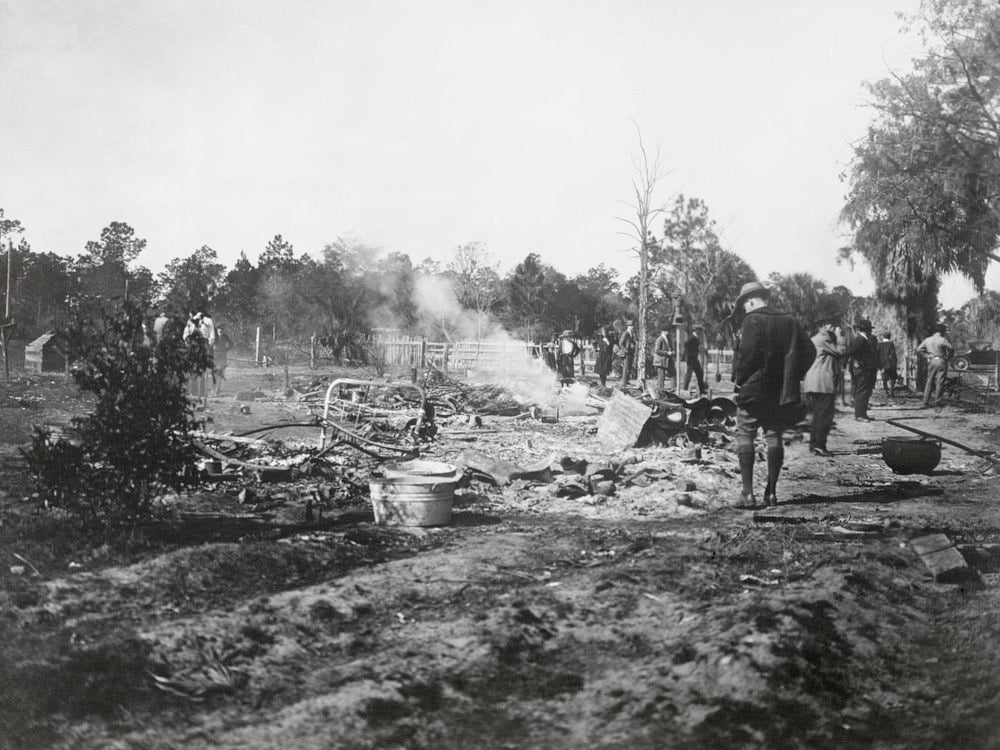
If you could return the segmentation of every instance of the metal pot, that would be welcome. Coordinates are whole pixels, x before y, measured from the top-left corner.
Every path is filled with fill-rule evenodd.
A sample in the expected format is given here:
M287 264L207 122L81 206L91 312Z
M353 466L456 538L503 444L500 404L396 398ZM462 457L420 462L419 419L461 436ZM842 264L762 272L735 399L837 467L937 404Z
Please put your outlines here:
M907 437L885 437L882 447L882 455L884 462L897 474L912 474L916 473L931 474L940 461L941 457L941 445L940 441L919 437Z

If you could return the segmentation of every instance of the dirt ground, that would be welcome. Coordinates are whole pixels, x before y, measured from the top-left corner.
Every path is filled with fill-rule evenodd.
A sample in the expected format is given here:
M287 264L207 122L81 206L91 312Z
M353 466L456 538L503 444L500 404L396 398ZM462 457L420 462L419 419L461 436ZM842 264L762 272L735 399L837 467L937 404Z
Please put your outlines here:
M992 452L1000 426L996 413L954 405L927 412L915 397L875 398L871 424L859 423L840 405L827 459L810 455L798 432L789 433L778 508L755 513L730 507L739 485L735 456L723 439L703 447L699 458L687 447L650 446L608 455L596 435L597 413L547 419L484 416L482 427L468 427L465 416L442 419L442 433L423 449L424 458L455 462L469 449L524 465L548 461L557 468L582 459L613 462L644 478L610 496L559 496L559 481L517 480L501 488L477 479L457 491L452 524L433 528L376 526L365 494L350 490L374 468L374 459L343 446L344 479L327 475L269 484L211 483L174 502L176 520L126 551L77 539L66 520L33 500L19 453L34 424L65 424L88 405L59 376L24 378L0 385L0 747L7 748L498 748L992 748L1000 746L1000 515L991 462L946 444L933 475L894 475L875 451L885 436L908 434L884 421L893 418ZM283 372L233 371L224 393L208 402L206 430L237 433L309 416L304 403L284 396ZM944 533L975 566L958 583L938 583L909 542L930 533ZM311 450L318 428L275 430L290 456ZM236 391L262 391L244 414Z

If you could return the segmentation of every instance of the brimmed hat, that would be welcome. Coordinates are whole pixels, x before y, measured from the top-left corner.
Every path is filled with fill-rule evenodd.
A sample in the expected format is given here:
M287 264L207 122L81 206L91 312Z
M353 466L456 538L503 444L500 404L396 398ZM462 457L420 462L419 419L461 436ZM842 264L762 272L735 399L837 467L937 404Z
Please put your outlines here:
M564 330L561 334L562 337L573 337L574 334L572 330L566 329L568 330Z
M747 299L755 296L766 300L772 292L757 281L748 282L743 285L737 298L735 304L738 308Z
M871 320L864 318L857 320L855 326L858 330L869 333L873 331L873 325Z

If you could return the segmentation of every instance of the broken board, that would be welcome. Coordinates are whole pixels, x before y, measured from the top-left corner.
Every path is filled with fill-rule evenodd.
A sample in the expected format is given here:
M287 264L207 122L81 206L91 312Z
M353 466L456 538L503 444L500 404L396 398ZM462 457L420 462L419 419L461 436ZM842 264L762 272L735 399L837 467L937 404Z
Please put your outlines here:
M616 390L608 402L599 422L597 437L602 446L609 451L620 451L634 446L652 413L652 409L639 401Z
M978 578L976 571L968 566L964 558L948 537L943 534L938 533L915 538L910 540L910 546L919 556L921 560L933 575L936 581L943 583L960 583L973 580Z

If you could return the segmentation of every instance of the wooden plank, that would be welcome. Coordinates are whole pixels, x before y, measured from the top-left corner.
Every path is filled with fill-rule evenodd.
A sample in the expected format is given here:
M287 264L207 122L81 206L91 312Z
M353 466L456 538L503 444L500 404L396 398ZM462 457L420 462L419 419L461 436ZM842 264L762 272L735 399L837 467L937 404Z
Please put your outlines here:
M639 401L624 394L620 391L615 391L608 403L599 422L597 436L599 441L607 450L614 451L624 450L635 445L644 426L652 413L652 409Z

